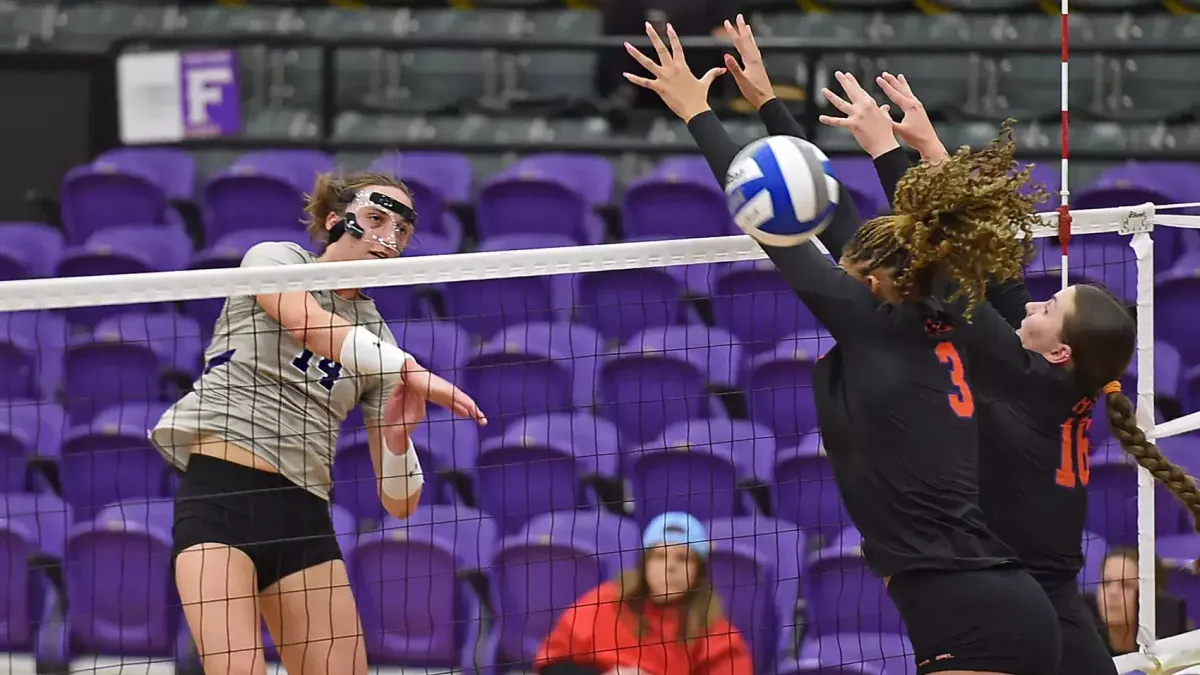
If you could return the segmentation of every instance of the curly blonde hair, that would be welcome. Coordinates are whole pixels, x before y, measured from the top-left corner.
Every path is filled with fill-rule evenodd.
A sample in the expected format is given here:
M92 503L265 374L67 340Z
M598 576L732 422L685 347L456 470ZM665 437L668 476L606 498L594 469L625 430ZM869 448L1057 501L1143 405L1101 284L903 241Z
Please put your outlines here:
M975 153L965 146L948 159L936 164L923 162L911 168L897 184L893 215L879 217L864 223L846 250L850 262L867 264L869 268L892 268L897 288L905 298L929 297L934 277L942 276L955 285L948 302L966 298L966 317L983 301L988 284L1018 277L1032 257L1032 229L1040 222L1035 206L1048 198L1044 189L1037 185L1030 195L1019 192L1030 180L1031 165L1014 172L1013 120L1005 120L999 137L986 148Z
M341 177L331 174L322 174L317 176L312 191L305 196L306 229L314 241L327 244L330 234L324 225L330 213L343 214L360 190L376 185L398 188L412 199L413 193L407 185L394 176L377 172L360 172Z

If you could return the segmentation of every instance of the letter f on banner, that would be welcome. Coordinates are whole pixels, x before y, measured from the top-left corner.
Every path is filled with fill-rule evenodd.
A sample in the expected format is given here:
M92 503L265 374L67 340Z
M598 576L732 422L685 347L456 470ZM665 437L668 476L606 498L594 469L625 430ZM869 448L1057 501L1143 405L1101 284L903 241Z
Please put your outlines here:
M209 107L213 105L221 105L223 97L223 87L232 83L233 79L233 74L227 66L193 68L186 73L187 98L188 104L186 113L188 126L202 126L209 122Z

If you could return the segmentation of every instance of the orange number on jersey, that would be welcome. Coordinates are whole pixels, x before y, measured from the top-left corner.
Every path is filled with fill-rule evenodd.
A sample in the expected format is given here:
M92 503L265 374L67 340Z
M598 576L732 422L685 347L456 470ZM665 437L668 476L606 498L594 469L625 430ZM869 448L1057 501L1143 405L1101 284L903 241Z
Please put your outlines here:
M1090 480L1090 446L1088 434L1092 421L1090 417L1070 419L1061 426L1061 465L1056 471L1056 484L1069 488L1080 486L1087 486ZM1078 465L1077 476L1074 463Z
M965 373L960 355L954 345L949 342L941 342L937 346L935 351L940 362L949 368L951 382L954 388L948 396L950 407L961 418L972 418L975 411L973 396L969 386L965 380Z

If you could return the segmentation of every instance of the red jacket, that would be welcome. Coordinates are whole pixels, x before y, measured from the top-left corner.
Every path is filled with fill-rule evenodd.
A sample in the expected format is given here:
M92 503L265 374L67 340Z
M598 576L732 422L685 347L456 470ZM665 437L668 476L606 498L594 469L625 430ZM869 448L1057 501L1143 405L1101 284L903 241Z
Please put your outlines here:
M718 619L710 628L706 636L685 642L681 640L683 614L675 607L645 603L646 633L638 637L638 620L627 604L620 602L618 582L607 582L587 593L561 615L552 631L543 642L534 664L537 671L549 663L567 661L592 667L604 673L618 665L641 668L643 675L753 675L752 659L740 633L724 618Z

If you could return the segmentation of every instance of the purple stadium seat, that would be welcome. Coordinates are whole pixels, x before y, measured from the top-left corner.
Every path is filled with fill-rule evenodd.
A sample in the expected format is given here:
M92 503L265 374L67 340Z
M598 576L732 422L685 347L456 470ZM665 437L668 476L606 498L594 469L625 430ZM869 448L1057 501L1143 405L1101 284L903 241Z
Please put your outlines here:
M203 189L206 208L206 236L208 241L216 241L251 222L256 228L295 231L302 230L304 194L311 190L316 174L333 171L333 160L322 152L304 150L257 151L243 155L228 169L210 177Z
M364 530L374 529L387 515L377 492L377 480L368 445L368 431L360 430L352 433L342 433L339 437L335 459L331 470L333 483L333 502L350 513L359 525L357 529ZM426 477L420 501L421 507L444 501L443 488L437 472L441 467L437 457L433 457L423 448L416 449Z
M494 662L509 664L512 668L528 670L541 641L550 631L559 615L582 595L611 577L612 571L600 555L595 541L576 533L531 535L525 532L501 540L489 571L491 604L496 612L496 622L488 647Z
M581 320L596 329L607 339L622 343L646 328L677 324L687 319L681 282L664 268L641 268L637 269L594 272L580 275L576 308Z
M147 439L147 430L154 426L168 407L166 403L129 403L105 408L90 423L72 427L64 437L59 473L64 496L79 519L89 519L104 505L120 501L165 497L167 476L171 469Z
M761 484L768 484L773 482L776 447L775 439L770 430L746 420L722 419L698 419L678 422L668 425L659 440L667 447L680 446L720 445L728 447L733 457L739 481Z
M67 349L65 359L63 396L70 419L75 425L90 421L97 411L110 405L126 402L149 402L162 400L164 391L162 375L164 368L170 365L160 360L160 355L143 340L124 341L116 331L106 331L91 338L76 338ZM130 323L145 316L137 314ZM160 349L171 349L166 345Z
M0 492L0 573L5 581L0 587L0 647L4 652L33 652L45 619L51 618L61 611L62 599L50 581L33 562L43 559L56 562L61 560L71 516L68 508L56 496L44 494L9 493Z
M706 392L707 379L706 362L700 361L694 351L678 348L676 342L664 342L662 332L646 331L634 337L621 349L605 358L600 367L598 385L600 413L617 423L623 446L650 442L672 422L709 417L709 407Z
M84 245L67 249L58 267L58 276L68 277L155 272L186 269L191 258L191 242L185 231L179 227L156 225L123 225L100 230L89 237ZM73 308L63 312L70 323L91 327L104 318L128 311L155 311L156 305L137 304L127 305Z
M916 667L912 647L905 635L890 633L847 633L824 635L804 643L801 648L798 662L791 667L780 669L780 673L791 673L828 672L824 670L804 670L804 666L815 665L846 669L831 671L843 673L879 673L883 675L916 675Z
M68 630L72 652L121 655L169 655L174 650L180 622L179 605L172 578L172 556L171 529L173 504L170 500L142 501L111 506L101 511L94 521L80 523L72 528L66 542L65 571L68 599Z
M1184 373L1183 378L1184 382L1182 386L1183 391L1182 396L1183 414L1189 414L1193 412L1200 412L1200 366L1195 366Z
M713 175L711 169L702 155L686 154L665 157L651 169L651 175L681 177L698 182L707 182L720 190L721 186Z
M9 375L0 386L0 398L29 398L50 399L57 395L62 376L64 350L69 337L69 330L63 318L56 313L46 311L0 312L0 368Z
M346 555L348 569L362 621L368 658L372 663L413 667L457 668L473 662L470 658L476 645L481 617L479 600L468 583L457 574L456 539L426 527L412 527L396 521L388 521L389 527L360 535L355 547ZM417 509L418 515L429 508Z
M707 381L717 388L726 389L732 388L740 378L738 373L743 360L742 346L730 333L720 328L710 328L700 324L683 324L685 325L650 327L633 338L639 340L643 353L649 350L672 354L692 362L704 375Z
M750 417L754 422L773 430L780 445L788 445L801 442L801 437L817 425L816 413L812 387L812 374L818 360L834 346L834 339L826 333L813 331L794 334L779 342L775 349L752 358L747 365L745 381Z
M562 437L575 447L575 456L591 458L587 462L601 475L615 478L620 469L619 441L617 429L610 421L594 417L588 412L572 413L554 413L529 416L515 419L506 426L504 432L506 437L512 435L536 437Z
M866 220L890 211L888 195L884 193L871 159L866 157L839 157L830 159L831 170L841 184L845 187L858 208L860 216Z
M385 153L371 163L370 170L398 177L403 180L413 193L414 208L419 215L418 230L414 238L421 238L431 234L446 241L451 250L446 252L456 252L462 244L463 226L460 220L447 206L447 202L462 201L469 199L471 180L471 165L466 157L454 153L424 152L396 153Z
M1033 164L1029 182L1019 190L1023 194L1032 194L1034 185L1043 186L1050 200L1039 208L1048 209L1059 204L1059 197L1058 193L1061 188L1061 168L1059 162L1028 162L1018 159L1017 164L1023 167L1027 164Z
M1043 240L1036 245L1034 258L1025 269L1024 280L1032 298L1037 301L1046 301L1062 288L1061 269L1061 250L1056 243ZM1086 275L1085 270L1078 266L1079 258L1069 259L1068 278L1070 285L1094 281Z
M821 447L820 437L815 428L801 437L797 446L778 450L774 472L773 494L776 514L780 517L797 523L804 531L820 535L825 543L829 543L851 524L833 479L832 469Z
M1173 400L1181 400L1184 371L1180 354L1170 343L1155 339L1153 350L1154 368L1154 392L1157 397ZM1124 390L1131 398L1136 396L1138 375L1137 359L1135 356L1121 380Z
M853 528L844 531L833 544L815 552L809 560L806 584L809 601L810 635L817 637L838 633L855 632L904 633L903 623L898 612L887 593L883 581L869 572L861 553L861 535Z
M41 461L56 462L61 453L62 434L65 427L65 413L57 404L28 399L10 399L4 401L0 411L0 492L22 492L36 487L30 480L29 470L33 463Z
M445 378L455 380L475 349L470 334L460 326L452 321L423 319L410 319L403 321L393 321L388 324L399 345L425 367Z
M432 454L436 454L446 470L462 472L470 471L476 465L479 449L479 426L472 420L455 417L448 411L435 407L429 411L426 420L413 431L412 437L415 446L420 449L426 449Z
M514 420L525 415L552 412L569 412L572 407L572 363L568 358L539 344L505 339L505 335L500 335L486 343L475 356L471 358L463 372L464 387L489 417L489 426L481 428L481 436L487 438L500 435L505 427Z
M735 623L749 642L759 671L766 672L774 662L792 652L797 638L797 614L806 542L804 533L793 523L760 516L715 519L707 523L713 554L711 569L714 585L732 617L749 617L748 624Z
M669 444L661 439L627 450L625 459L634 503L634 519L643 527L656 516L667 511L680 511L690 513L703 520L744 515L749 512L740 485L737 464L731 444L706 442L692 443L685 439L671 438Z
M55 274L65 246L63 233L59 230L43 223L27 222L0 222L0 281L50 277Z
M474 335L488 339L506 325L535 321L550 321L569 314L572 304L571 289L574 283L573 275L542 275L532 277L453 282L446 285L443 290L447 314ZM563 235L525 234L490 237L480 242L478 251L523 250L575 246L576 242Z
M152 175L139 171L129 171L108 162L81 166L71 170L63 180L60 192L61 214L64 231L68 244L80 245L102 230L131 223L142 223L164 225L168 222L168 196Z
M544 415L521 423L510 424L502 436L489 439L481 444L475 481L479 507L495 519L505 534L515 534L536 514L580 508L590 505L590 496L584 485L584 479L590 476L615 476L617 472L617 455L613 453L597 454L594 447L586 446L590 430L580 434L585 443L576 443L571 432L571 416Z
M1088 488L1089 504L1086 529L1099 535L1112 545L1134 545L1136 541L1136 484L1137 480L1136 465L1123 451L1114 439L1100 445L1093 445L1091 452Z
M1200 537L1193 533L1171 537L1161 537L1156 539L1156 554L1167 570L1166 581L1168 592L1173 596L1181 599L1186 603L1188 616L1194 623L1200 614L1200 577L1195 572L1194 566L1196 561L1200 559Z
M1139 205L1148 202L1164 204L1196 201L1187 197L1196 190L1193 184L1200 176L1190 164L1162 162L1129 163L1107 169L1092 183L1071 196L1071 209L1084 209ZM1158 241L1159 233L1155 233L1156 271L1166 270L1178 254L1181 237L1170 228L1161 228L1162 242ZM1092 242L1128 245L1128 238L1117 233L1089 234L1086 239ZM1161 252L1163 258L1161 262L1156 259Z
M574 384L574 404L578 407L590 406L594 402L596 374L600 357L608 351L603 338L593 329L578 323L556 322L513 323L501 329L494 339L509 344L525 345L540 352L554 352L568 359L568 367L572 369Z
M622 570L636 568L641 556L641 531L633 520L602 509L580 509L536 514L519 534L527 541L533 543L557 539L585 542L594 549L608 578L615 578Z
M1178 349L1185 367L1200 366L1200 341L1195 338L1200 329L1200 263L1200 254L1191 254L1180 259L1172 269L1157 276L1155 283L1155 329L1157 337L1168 342Z
M815 318L798 299L771 262L765 259L724 265L716 271L710 295L716 325L729 331L753 354L773 348L782 338L799 331L814 330L821 328Z
M169 198L178 199L189 199L194 195L197 177L196 162L188 151L177 148L155 147L124 147L107 151L98 156L94 164L111 164L121 170L140 174L145 176L161 187Z
M299 229L289 231L251 228L235 230L229 233L207 248L194 254L190 264L190 269L210 269L238 267L247 251L256 244L266 241L285 241L299 244L309 250L314 250L314 244L306 233ZM207 298L183 301L184 312L199 321L205 336L211 336L216 321L224 305L225 298Z
M611 204L613 197L615 179L612 163L605 157L593 155L565 153L542 153L527 155L520 158L509 168L509 172L537 172L561 178L582 195L589 208L585 215L584 227L588 243L600 243L604 241L606 230L605 223L593 209Z
M481 239L516 234L526 234L564 236L579 244L595 243L588 231L588 215L591 211L585 195L576 189L568 178L536 169L519 169L501 172L485 181L479 192L476 209L478 233Z
M494 520L478 510L459 504L448 505L432 504L419 509L402 521L388 517L379 528L394 539L396 531L412 532L421 531L452 543L456 569L462 572L479 573L489 566L500 539L499 530Z
M622 202L622 222L625 237L667 239L705 237L730 235L738 232L726 207L724 195L706 168L707 180L692 173L656 172L633 181L626 188Z
M198 375L205 346L199 323L193 318L176 314L166 313L162 314L124 314L101 321L95 328L94 339L96 343L111 346L117 345L124 346L132 345L147 349L157 357L160 367L193 376Z

